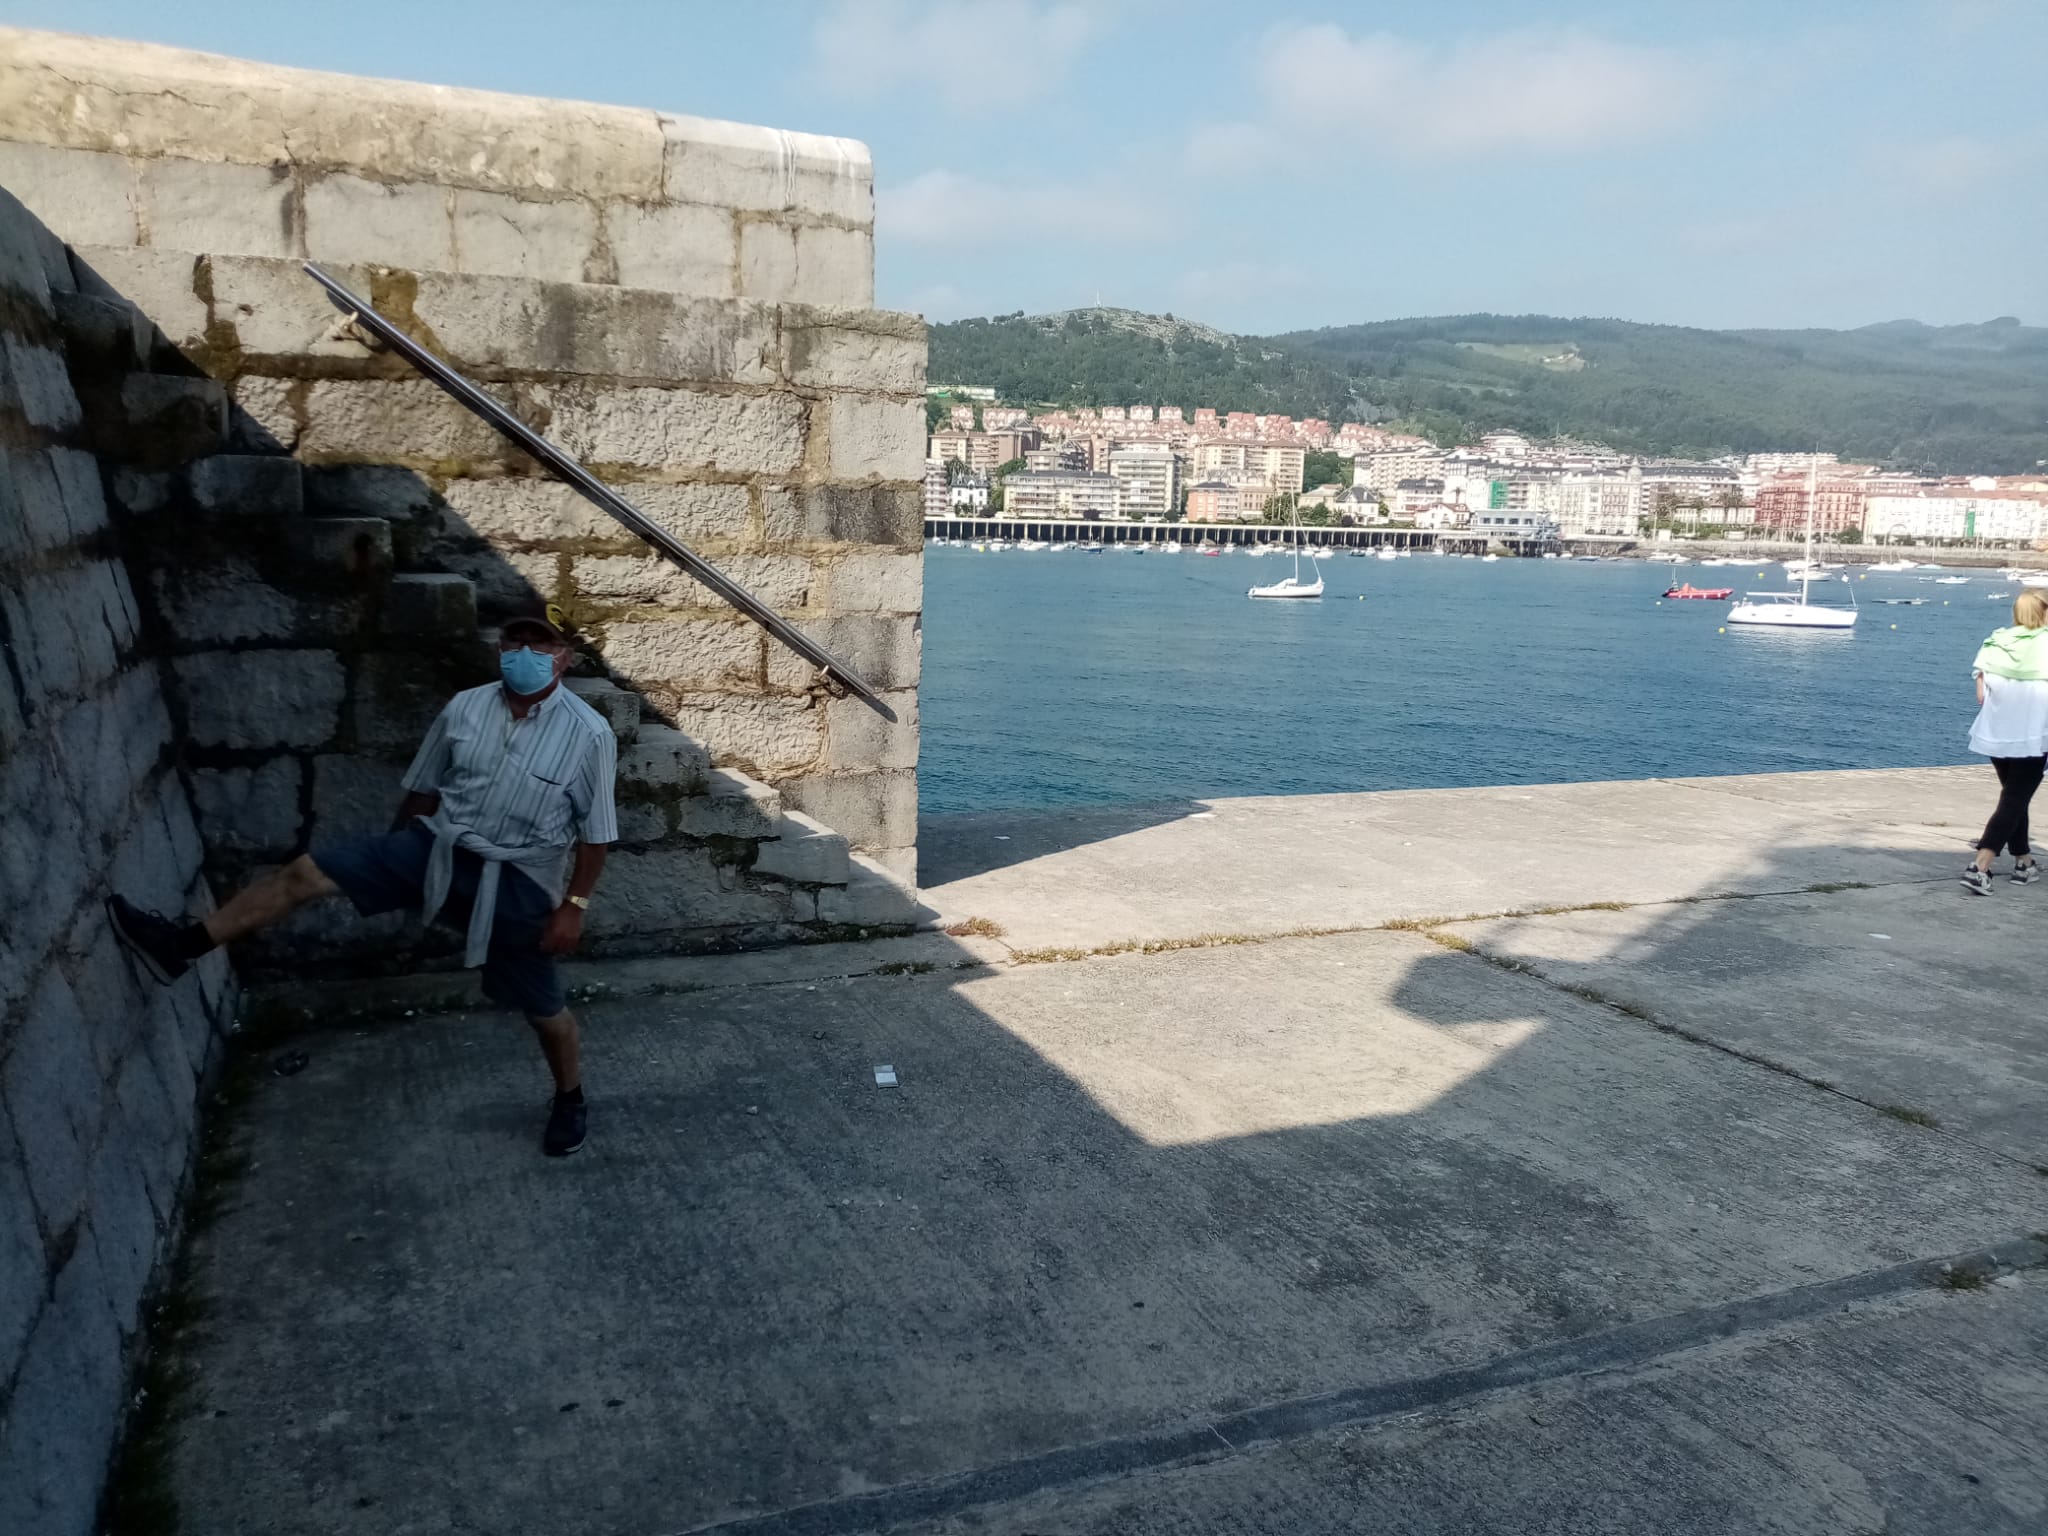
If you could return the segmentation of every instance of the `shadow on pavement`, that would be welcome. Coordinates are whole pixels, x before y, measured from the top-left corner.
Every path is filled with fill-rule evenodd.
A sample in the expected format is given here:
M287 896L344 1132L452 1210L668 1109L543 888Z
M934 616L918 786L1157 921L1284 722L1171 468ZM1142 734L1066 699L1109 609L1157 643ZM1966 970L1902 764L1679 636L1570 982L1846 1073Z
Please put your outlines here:
M1051 854L1108 840L1206 813L1204 802L1189 800L1130 806L1099 806L925 815L919 821L920 880L924 887L932 888Z

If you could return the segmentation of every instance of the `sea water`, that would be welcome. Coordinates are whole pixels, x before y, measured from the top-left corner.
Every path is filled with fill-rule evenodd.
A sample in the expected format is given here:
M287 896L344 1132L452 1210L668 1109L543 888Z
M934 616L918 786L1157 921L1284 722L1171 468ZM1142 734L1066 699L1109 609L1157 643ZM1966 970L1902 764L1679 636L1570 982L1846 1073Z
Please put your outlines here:
M1438 558L1309 560L1327 583L1320 601L1250 601L1245 589L1290 573L1288 557L1069 551L979 553L937 546L926 557L920 802L928 813L1257 795L1963 763L1975 706L1969 664L1983 635L2009 621L2012 584L1982 572L1962 586L1937 586L1926 571L1814 584L1813 602L1863 606L1854 632L1761 631L1726 625L1727 601L1658 600L1669 583L1784 591L1781 568ZM1927 598L1926 606L1884 606L1880 598Z

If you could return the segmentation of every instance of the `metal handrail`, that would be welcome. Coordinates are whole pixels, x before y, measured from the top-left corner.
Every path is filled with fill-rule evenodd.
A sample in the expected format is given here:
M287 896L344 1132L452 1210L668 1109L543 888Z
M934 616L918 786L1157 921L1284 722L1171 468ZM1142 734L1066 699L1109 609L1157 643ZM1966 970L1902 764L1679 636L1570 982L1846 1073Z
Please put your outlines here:
M682 543L566 453L520 421L506 407L425 348L315 264L308 261L302 269L325 290L336 307L460 403L702 585L763 627L770 635L823 672L827 680L861 699L885 719L895 723L898 717L886 701L852 669Z

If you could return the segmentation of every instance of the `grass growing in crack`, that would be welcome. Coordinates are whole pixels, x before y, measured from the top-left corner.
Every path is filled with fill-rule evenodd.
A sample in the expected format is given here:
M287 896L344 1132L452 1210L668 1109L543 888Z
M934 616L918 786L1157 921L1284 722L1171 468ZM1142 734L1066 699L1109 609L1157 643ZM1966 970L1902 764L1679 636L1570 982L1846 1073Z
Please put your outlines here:
M1987 1277L1980 1271L1967 1267L1952 1267L1942 1273L1940 1283L1943 1288L1956 1291L1971 1291L1984 1288L1988 1283Z
M1424 934L1427 939L1445 949L1462 953L1471 953L1475 947L1471 940L1462 935L1432 929Z
M1877 1106L1881 1113L1902 1122L1938 1130L1940 1122L1935 1116L1902 1104L1886 1104Z
M912 975L923 975L933 973L937 968L935 962L921 961L895 961L876 966L870 974L881 976Z
M1090 947L1059 946L1017 951L1010 957L1014 965L1073 961L1135 953L1149 955L1186 950L1261 944L1284 939L1322 937L1361 931L1358 927L1305 927L1260 934L1212 933L1176 938L1144 940L1121 940Z
M1001 940L1006 931L1000 924L984 917L972 917L947 927L943 931L949 936L958 938L972 936Z

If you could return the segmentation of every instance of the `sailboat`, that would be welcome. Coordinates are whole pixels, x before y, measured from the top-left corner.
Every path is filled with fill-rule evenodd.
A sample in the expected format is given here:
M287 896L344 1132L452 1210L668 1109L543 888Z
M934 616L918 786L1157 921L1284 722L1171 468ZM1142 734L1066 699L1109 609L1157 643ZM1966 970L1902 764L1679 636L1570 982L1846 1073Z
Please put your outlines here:
M1292 550L1294 558L1293 574L1277 583L1262 586L1254 585L1248 590L1248 596L1254 599L1283 599L1320 598L1324 591L1324 584L1319 571L1312 582L1302 582L1300 569L1301 547L1297 505L1295 510L1296 520L1291 530L1294 535Z
M1788 578L1798 580L1799 592L1744 593L1744 599L1733 604L1727 615L1727 623L1769 627L1845 629L1854 627L1859 613L1853 606L1846 609L1810 603L1808 591L1819 565L1813 558L1813 513L1817 495L1817 472L1810 464L1804 556L1799 562L1786 562Z

